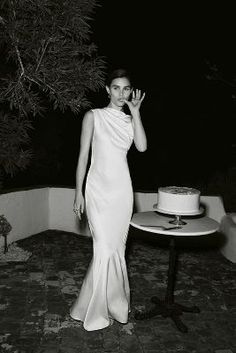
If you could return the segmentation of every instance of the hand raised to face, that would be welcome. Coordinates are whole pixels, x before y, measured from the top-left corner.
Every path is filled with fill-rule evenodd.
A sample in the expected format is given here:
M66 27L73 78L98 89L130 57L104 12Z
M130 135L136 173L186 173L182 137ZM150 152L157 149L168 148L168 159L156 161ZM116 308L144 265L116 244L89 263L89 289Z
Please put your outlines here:
M133 90L132 94L131 101L125 100L125 102L128 106L131 112L131 114L137 112L140 108L142 102L145 97L145 93L141 94L141 90L137 89L135 90Z

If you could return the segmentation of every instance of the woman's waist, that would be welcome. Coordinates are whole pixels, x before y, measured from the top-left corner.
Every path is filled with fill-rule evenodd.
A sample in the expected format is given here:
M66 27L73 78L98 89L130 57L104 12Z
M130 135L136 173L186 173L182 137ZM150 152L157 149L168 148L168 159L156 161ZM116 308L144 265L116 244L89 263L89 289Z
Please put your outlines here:
M102 164L106 165L107 164L109 165L114 163L120 164L127 163L127 153L117 153L115 154L110 152L109 148L105 151L101 152L96 151L96 152L92 154L92 163L97 164Z
M91 166L88 173L87 180L88 181L89 179L92 180L104 182L126 182L124 181L130 182L130 178L131 179L128 167L125 169L114 169L116 168L106 170L106 168L98 168L95 166Z
M99 159L92 159L91 161L90 168L88 168L92 171L96 171L103 174L108 175L117 174L118 172L121 173L125 173L123 174L129 173L129 169L127 159L115 159L110 158L110 159L105 158L101 158Z

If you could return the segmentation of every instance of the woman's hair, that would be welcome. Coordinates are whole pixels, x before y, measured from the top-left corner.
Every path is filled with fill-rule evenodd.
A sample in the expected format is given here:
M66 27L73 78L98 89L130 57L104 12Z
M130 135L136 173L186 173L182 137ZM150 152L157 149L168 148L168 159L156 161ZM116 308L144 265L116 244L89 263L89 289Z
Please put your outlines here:
M114 79L119 78L127 78L129 81L131 86L132 84L131 77L129 72L126 69L120 68L113 70L107 77L105 84L109 87Z

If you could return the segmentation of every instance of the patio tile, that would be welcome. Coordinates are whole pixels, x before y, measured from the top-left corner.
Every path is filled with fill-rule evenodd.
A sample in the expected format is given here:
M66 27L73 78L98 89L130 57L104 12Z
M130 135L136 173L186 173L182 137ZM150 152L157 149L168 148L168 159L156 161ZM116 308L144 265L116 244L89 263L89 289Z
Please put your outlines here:
M175 301L187 305L197 304L201 310L200 314L184 313L181 318L190 330L184 334L177 330L171 319L158 316L148 320L135 320L134 311L151 305L150 299L154 294L163 299L165 294L168 265L168 249L140 238L135 238L134 231L130 236L126 255L131 291L131 311L128 324L122 325L116 322L109 328L92 332L85 331L81 323L73 320L69 317L69 309L77 295L92 255L92 242L90 238L59 231L47 231L19 241L18 245L32 253L27 262L17 263L12 262L0 264L0 347L1 353L91 353L177 353L236 353L235 329L236 315L236 287L235 283L236 265L229 262L215 249L180 250L175 291Z

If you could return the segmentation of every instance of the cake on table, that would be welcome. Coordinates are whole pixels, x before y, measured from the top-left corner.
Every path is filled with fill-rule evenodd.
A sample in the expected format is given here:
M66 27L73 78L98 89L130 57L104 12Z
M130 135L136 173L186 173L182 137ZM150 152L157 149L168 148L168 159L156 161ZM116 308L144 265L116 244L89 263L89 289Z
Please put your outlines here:
M200 200L200 191L194 188L185 187L171 186L164 187L158 187L158 202L157 206L158 210L168 213L168 212L172 214L176 212L178 214L186 214L193 215L199 212Z

